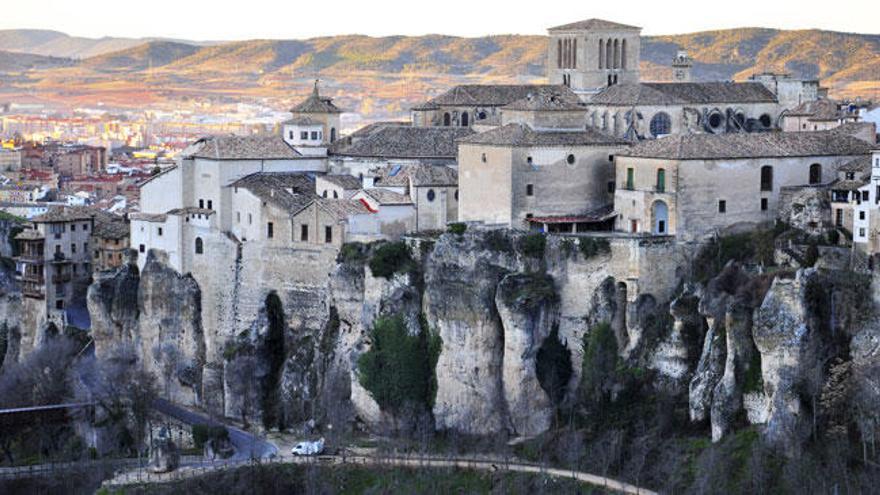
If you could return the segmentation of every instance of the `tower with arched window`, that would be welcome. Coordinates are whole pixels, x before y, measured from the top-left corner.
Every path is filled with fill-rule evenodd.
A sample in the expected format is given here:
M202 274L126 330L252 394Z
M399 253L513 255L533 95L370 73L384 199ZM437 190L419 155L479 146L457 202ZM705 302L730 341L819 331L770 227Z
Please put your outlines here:
M315 81L312 92L309 97L291 109L292 118L282 123L282 132L284 141L294 147L302 154L311 156L320 155L326 155L326 148L337 139L340 127L340 116L343 111L334 104L331 98L320 95L318 88L318 81Z
M639 82L640 33L641 28L598 19L591 19L555 27L549 29L548 60L547 74L551 84L567 85L576 93L585 97L595 93L610 85Z

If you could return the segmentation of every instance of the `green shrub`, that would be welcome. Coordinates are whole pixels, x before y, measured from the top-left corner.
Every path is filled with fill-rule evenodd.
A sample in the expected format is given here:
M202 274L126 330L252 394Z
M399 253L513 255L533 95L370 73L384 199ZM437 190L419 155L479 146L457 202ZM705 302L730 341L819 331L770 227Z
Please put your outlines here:
M804 257L804 267L813 267L818 260L819 256L818 246L814 243L810 243L807 248Z
M368 258L368 248L365 244L358 242L352 242L350 243L346 243L341 246L339 253L337 257L337 262L344 263L357 264L362 265Z
M440 339L426 328L422 328L419 335L410 335L401 315L390 317L385 316L377 318L370 335L372 344L370 349L359 357L357 364L359 382L370 394L383 410L398 412L404 410L409 406L420 406L428 408L432 405L436 391L436 379L434 372L441 345Z
M539 259L543 258L544 256L546 244L546 239L544 235L540 233L532 233L524 236L521 240L521 248L524 255L528 257Z
M545 339L536 355L536 375L540 385L556 406L560 404L564 398L567 386L573 372L570 352L560 340L558 334L558 328L554 327L551 332Z
M484 240L486 248L492 251L500 253L511 254L514 252L511 240L504 230L490 230L485 233Z
M377 247L369 261L369 266L373 276L389 279L396 273L405 272L414 268L415 264L411 257L409 250L405 243L401 241L400 242L384 243Z
M619 365L619 359L616 339L610 324L606 322L602 322L592 328L584 338L581 386L581 400L587 405L593 407L609 400L611 382Z
M762 366L761 354L755 349L753 349L752 356L749 367L744 378L743 387L744 393L755 392L759 392L763 391L763 382L761 366Z
M212 426L201 424L192 425L192 433L195 446L199 449L203 449L205 443L209 440L228 440L229 438L228 430L222 426Z
M513 286L510 290L506 291L504 295L505 302L509 305L528 311L536 309L543 304L557 301L558 299L553 278L549 275L542 273L531 272L511 276L510 282Z
M579 239L579 249L584 259L589 259L597 255L610 252L610 244L608 240L603 238L594 238L587 237Z
M448 226L448 232L453 234L460 235L464 234L467 229L467 225L464 223L453 223Z

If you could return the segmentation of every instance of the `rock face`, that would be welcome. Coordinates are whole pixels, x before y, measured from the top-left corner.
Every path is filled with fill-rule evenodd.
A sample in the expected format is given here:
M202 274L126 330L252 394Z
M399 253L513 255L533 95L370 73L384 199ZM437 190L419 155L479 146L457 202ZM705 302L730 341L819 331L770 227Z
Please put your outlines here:
M180 456L177 447L174 443L168 436L166 431L166 435L161 435L152 441L150 448L150 454L149 469L155 473L162 473L176 470L179 465Z
M205 343L201 325L201 292L192 277L180 275L167 264L167 257L163 252L151 250L142 274L131 260L116 271L100 276L88 289L87 303L92 320L92 334L95 341L96 355L101 356L117 345L130 345L135 347L146 368L158 377L163 396L184 404L198 404L201 398Z

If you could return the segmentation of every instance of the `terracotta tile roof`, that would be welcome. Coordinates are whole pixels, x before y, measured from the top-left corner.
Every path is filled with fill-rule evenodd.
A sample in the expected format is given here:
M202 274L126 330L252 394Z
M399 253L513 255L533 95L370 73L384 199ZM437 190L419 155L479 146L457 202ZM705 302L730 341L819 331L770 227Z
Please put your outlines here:
M344 189L345 190L359 190L362 186L362 180L350 175L321 175L321 179Z
M585 30L641 30L641 28L635 26L627 25L600 19L593 18L554 27L547 29L551 32L556 31Z
M306 174L298 173L267 173L263 172L248 175L234 182L227 187L246 189L264 201L291 213L297 212L317 198L313 179Z
M322 113L337 114L344 112L334 104L332 102L332 98L319 96L317 83L316 81L313 91L308 98L290 109L293 114L314 113Z
M346 221L349 216L359 214L369 214L373 213L361 202L356 200L342 199L329 199L319 198L314 200L316 206L328 212L340 221Z
M364 193L377 201L381 205L392 205L411 204L413 203L408 195L399 193L379 187L364 189Z
M458 182L457 171L450 167L439 165L419 164L411 165L389 165L377 170L376 184L380 186L409 186L411 181L414 187L441 186L456 186Z
M46 213L33 218L31 222L38 223L47 223L70 222L74 221L92 219L101 211L94 208L88 207L51 206Z
M759 133L699 134L673 135L653 140L642 141L629 148L618 153L618 156L687 160L706 159L733 159L851 155L861 155L870 153L870 144L851 136L827 131L815 132L775 132Z
M514 101L502 108L505 110L534 111L585 111L585 106L577 96L570 91L559 91L554 87L542 88L528 94L524 97Z
M848 112L840 109L840 103L836 101L827 99L816 100L804 102L792 109L786 112L786 115L797 116L808 116L810 121L835 121L848 116L855 117Z
M330 155L390 158L430 158L453 159L457 156L456 139L475 134L473 129L465 127L419 127L385 124L370 127L334 144L330 151Z
M214 210L202 208L194 207L185 207L169 210L166 215L172 215L176 216L183 215L197 214L209 216L217 213Z
M296 159L304 157L285 142L280 135L264 135L242 136L226 135L228 136L212 136L196 141L186 156L218 160L244 160L251 159L255 160L266 159Z
M869 174L871 170L871 155L865 155L854 159L843 164L838 167L838 172L850 172L858 174Z
M615 137L593 128L587 128L583 130L571 131L536 131L527 125L515 123L510 124L458 140L462 144L475 144L505 146L587 146L593 145L604 146L616 146L629 145L628 141Z
M433 109L442 106L472 106L479 107L504 106L540 91L554 91L564 95L578 98L569 88L563 85L459 85L413 109Z
M663 82L661 83L641 83L612 85L594 96L589 103L596 105L674 105L728 103L776 103L778 98L760 82L701 82L679 83Z
M130 233L130 224L122 218L111 214L103 214L95 217L95 223L93 231L93 235L100 238L109 239L124 239L129 237Z
M44 234L37 230L32 228L27 228L18 233L15 237L16 240L39 240L45 238Z

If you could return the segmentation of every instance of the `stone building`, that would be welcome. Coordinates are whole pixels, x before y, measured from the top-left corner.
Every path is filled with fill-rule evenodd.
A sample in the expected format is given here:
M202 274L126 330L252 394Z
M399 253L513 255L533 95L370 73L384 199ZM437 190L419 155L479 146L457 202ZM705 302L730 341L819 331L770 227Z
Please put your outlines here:
M320 175L315 177L315 193L322 197L334 199L349 198L362 188L362 179L351 175L341 174L329 174L327 175Z
M875 147L870 157L870 176L869 181L863 184L858 190L856 205L854 206L853 239L854 245L859 249L871 254L880 253L880 150Z
M861 193L859 189L864 185L869 182L871 173L871 157L866 155L854 159L842 165L838 169L837 179L829 186L831 214L832 222L835 227L844 228L852 232L854 227L854 206L861 201Z
M20 254L15 258L17 275L22 287L22 294L25 298L37 301L37 327L48 321L53 321L60 329L69 324L88 328L87 312L83 313L85 306L85 290L90 282L92 272L90 243L94 225L94 211L87 208L63 207L52 207L44 214L32 219L33 226L16 235Z
M755 225L775 219L779 206L779 194L782 187L809 184L825 184L835 180L841 166L869 152L870 145L854 137L831 131L801 133L743 133L719 135L703 134L669 136L663 139L644 141L618 153L615 162L617 186L614 199L618 231L658 235L675 235L682 239L693 239L737 225Z
M331 98L320 96L318 88L318 82L315 81L313 92L307 99L290 109L292 118L282 123L282 136L285 142L296 149L298 153L307 156L326 156L328 147L337 140L340 127L340 115L344 112L334 104Z
M418 232L437 230L445 230L448 223L457 221L459 205L458 176L456 170L450 167L439 165L416 164L407 166L397 165L387 166L377 171L365 181L372 181L372 186L365 189L368 203L371 197L376 198L379 203L395 201L407 200L414 208L414 218L411 224L411 231ZM393 200L387 194L379 196L379 190L389 191L402 196L400 200Z
M785 110L781 117L781 127L784 132L816 131L832 129L844 124L858 122L859 118L858 114L850 111L848 106L834 100L826 99L821 99L813 101L807 101L793 108Z
M338 141L330 150L329 169L333 174L346 174L361 178L368 176L374 171L390 165L400 165L405 166L421 164L455 166L457 158L457 139L474 134L473 128L449 127L420 127L398 122L383 122L369 125Z
M560 94L541 92L510 104L510 114L506 108L503 118L506 125L459 140L459 221L478 222L515 228L527 228L532 224L547 230L579 231L593 228L589 225L602 220L597 213L608 209L612 202L614 181L613 156L630 144L598 130L577 125L578 115L583 116L583 109Z
M561 84L571 88L576 94L588 97L604 88L617 84L639 83L640 37L641 28L598 19L589 19L548 29L549 36L547 76L551 84Z
M93 248L92 262L93 272L114 270L123 264L127 258L127 253L129 249L130 226L126 219L102 212L98 212L95 217L94 228L92 234L91 244Z

